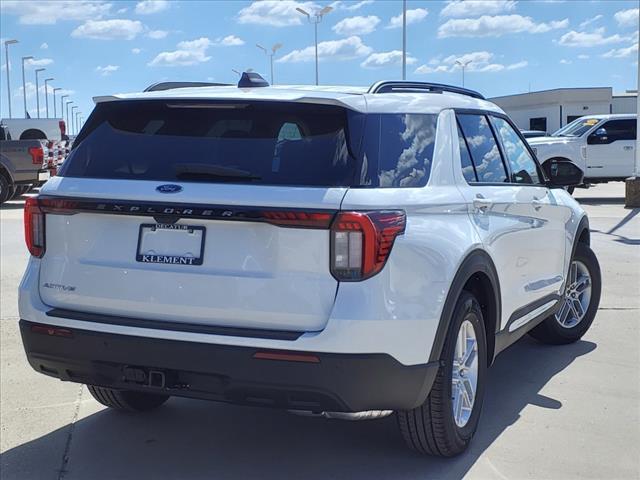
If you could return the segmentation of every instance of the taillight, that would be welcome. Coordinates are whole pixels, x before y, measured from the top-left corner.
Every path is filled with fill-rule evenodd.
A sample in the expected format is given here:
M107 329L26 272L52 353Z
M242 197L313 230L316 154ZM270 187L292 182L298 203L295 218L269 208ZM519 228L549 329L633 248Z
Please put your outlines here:
M59 123L59 128L61 135L61 140L65 140L64 139L66 132L66 125L64 120L60 120Z
M391 251L396 236L404 233L406 221L406 217L404 211L370 211L366 212L347 212L339 213L331 226L331 273L338 281L357 281L366 279L380 272L384 266Z
M24 221L25 239L27 247L31 255L39 258L43 256L45 251L45 227L44 214L39 206L37 197L31 197L26 200L24 210Z
M27 150L32 159L32 164L37 165L43 165L44 163L44 151L41 145L37 147L31 147Z

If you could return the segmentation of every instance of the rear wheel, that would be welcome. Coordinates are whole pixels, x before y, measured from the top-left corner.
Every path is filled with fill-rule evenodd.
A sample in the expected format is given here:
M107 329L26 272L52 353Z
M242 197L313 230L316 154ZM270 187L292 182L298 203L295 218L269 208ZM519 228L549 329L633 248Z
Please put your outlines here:
M103 387L87 385L87 387L92 396L100 403L108 407L118 410L139 412L152 410L160 406L168 400L169 396L166 395L124 390L119 390Z
M565 344L572 343L578 340L586 333L594 319L599 305L601 290L601 274L599 264L595 255L588 245L579 243L572 259L561 307L556 314L548 318L529 332L531 336L541 342L549 344Z
M431 391L424 404L414 409L397 413L400 430L409 447L421 453L449 457L463 452L467 447L477 428L483 401L487 364L486 338L482 314L479 303L471 293L463 292L457 302L441 358L441 365Z
M11 198L14 190L7 180L5 176L0 172L0 204L4 203Z

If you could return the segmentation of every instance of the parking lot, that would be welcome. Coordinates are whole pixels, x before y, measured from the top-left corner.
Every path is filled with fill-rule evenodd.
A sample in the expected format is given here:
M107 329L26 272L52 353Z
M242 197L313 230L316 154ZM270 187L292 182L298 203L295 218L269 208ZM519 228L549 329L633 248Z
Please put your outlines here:
M285 412L174 398L154 413L134 415L114 413L95 402L83 386L62 382L34 373L26 362L18 332L17 286L27 260L22 231L22 199L2 206L1 215L1 469L2 479L114 479L162 478L271 479L295 478L314 479L343 478L355 479L496 478L590 478L633 479L640 478L640 376L637 371L640 364L640 209L624 209L624 184L615 183L575 192L590 215L593 247L600 260L603 276L603 291L600 309L590 332L577 344L560 347L542 346L526 337L500 356L492 368L482 420L470 450L458 458L444 460L421 457L406 450L392 417L374 421L352 422L293 416Z

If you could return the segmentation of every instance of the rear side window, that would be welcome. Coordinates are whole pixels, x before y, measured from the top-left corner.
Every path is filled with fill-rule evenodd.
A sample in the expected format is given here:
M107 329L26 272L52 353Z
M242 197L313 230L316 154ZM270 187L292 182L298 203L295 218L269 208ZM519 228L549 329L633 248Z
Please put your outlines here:
M477 177L479 183L501 183L508 182L506 170L502 160L499 148L488 121L485 115L477 114L459 114L458 117L459 124L466 140L475 169Z
M509 163L512 174L511 182L525 184L539 184L539 177L537 167L535 162L524 143L508 122L502 118L496 117L492 117L496 129L501 141L506 158Z
M364 164L377 166L373 171L373 176L365 181L375 186L384 188L395 187L421 187L426 185L430 176L435 144L437 121L437 114L368 114L366 121L366 129L362 156Z
M622 119L618 120L609 120L598 128L604 128L608 137L609 142L620 140L636 140L637 123L636 120L630 119Z
M467 144L461 129L459 125L457 126L458 136L458 140L460 153L462 172L465 178L468 183L477 182L477 179L474 166L473 166L471 158Z
M98 178L169 181L193 181L305 186L351 186L361 175L361 165L351 142L349 124L361 122L360 115L335 106L271 102L230 103L181 101L115 101L98 105L77 140L60 173L64 176Z

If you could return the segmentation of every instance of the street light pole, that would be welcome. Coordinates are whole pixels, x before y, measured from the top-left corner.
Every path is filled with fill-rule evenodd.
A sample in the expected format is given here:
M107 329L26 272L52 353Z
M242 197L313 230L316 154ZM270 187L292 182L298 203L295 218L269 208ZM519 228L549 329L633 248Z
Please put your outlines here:
M333 10L333 7L327 6L313 14L313 21L310 14L303 9L298 7L295 8L299 13L305 15L310 23L314 24L315 51L315 84L319 86L318 61L318 24L323 20L323 16L327 14Z
M65 98L68 98L69 95L62 95L60 99L61 103L61 112L60 116L64 121L64 103L63 103Z
M57 118L56 97L56 91L61 90L63 89L59 87L53 88L53 92L52 90L53 96L53 103L54 113L53 111L54 118Z
M461 66L462 72L462 87L466 86L465 85L465 70L467 66L471 63L471 60L469 60L465 62L459 61L461 60L456 60L455 63L456 64L460 66Z
M49 118L48 101L48 87L47 82L52 81L55 79L53 78L49 78L44 80L45 92L44 91L45 95L46 115L46 118Z
M281 43L277 43L272 46L271 53L269 53L267 49L261 45L256 43L256 47L264 51L265 55L266 55L270 57L270 65L271 85L275 84L274 83L273 58L277 50L281 48L283 46Z
M24 112L24 117L27 118L28 114L27 110L26 93L25 72L25 62L34 58L33 56L25 56L27 57L22 57L22 76L23 90Z
M8 46L19 42L16 40L8 40L4 42L5 44L5 63L7 78L7 85L8 107L8 112L9 118L12 118L11 103L10 75L10 70L9 53Z
M73 105L71 109L71 124L74 128L73 127L74 132L72 133L77 134L77 131L75 127L75 123L74 118L75 120L75 114L74 109L77 109L78 107L77 105Z
M636 105L636 120L637 124L636 129L635 160L635 166L633 175L625 180L625 207L630 208L635 208L640 207L640 136L638 136L638 132L640 132L640 65L637 66ZM640 62L640 49L638 52L638 59ZM639 41L638 37L635 41Z
M69 120L69 105L75 103L72 101L68 101L65 103L66 107L66 124L68 129L71 130L71 126ZM70 131L69 133L71 133Z
M402 16L403 24L402 28L403 32L402 55L402 80L406 80L406 10L407 12L406 5L406 0L403 0L403 9Z
M37 109L37 117L40 118L39 101L39 89L38 76L39 72L46 70L45 68L37 68L39 69L35 69L36 91Z

